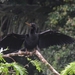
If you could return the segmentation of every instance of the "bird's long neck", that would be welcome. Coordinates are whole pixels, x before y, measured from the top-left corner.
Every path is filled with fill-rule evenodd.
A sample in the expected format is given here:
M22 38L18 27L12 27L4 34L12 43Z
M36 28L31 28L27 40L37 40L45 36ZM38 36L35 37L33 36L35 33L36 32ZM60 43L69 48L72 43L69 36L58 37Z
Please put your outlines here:
M32 39L36 39L36 29L31 29L29 34L29 38Z
M34 28L33 27L30 31L30 34L35 34L36 33L36 29Z

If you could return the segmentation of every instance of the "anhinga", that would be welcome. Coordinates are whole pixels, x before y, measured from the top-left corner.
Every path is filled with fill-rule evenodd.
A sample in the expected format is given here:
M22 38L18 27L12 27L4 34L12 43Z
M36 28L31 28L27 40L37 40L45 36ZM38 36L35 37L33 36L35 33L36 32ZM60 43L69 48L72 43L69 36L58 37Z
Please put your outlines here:
M24 41L24 46L27 50L32 51L30 50L37 48L35 47L42 48L46 48L50 46L55 45L69 44L75 41L74 40L74 39L69 36L68 36L64 34L49 30L44 31L40 33L37 33L37 27L35 23L25 23L30 26L30 29L29 34L23 35L21 35L13 33L9 34L3 38L0 42L0 47L6 48L7 46L9 49L13 49L9 52L12 52L16 50L20 49Z

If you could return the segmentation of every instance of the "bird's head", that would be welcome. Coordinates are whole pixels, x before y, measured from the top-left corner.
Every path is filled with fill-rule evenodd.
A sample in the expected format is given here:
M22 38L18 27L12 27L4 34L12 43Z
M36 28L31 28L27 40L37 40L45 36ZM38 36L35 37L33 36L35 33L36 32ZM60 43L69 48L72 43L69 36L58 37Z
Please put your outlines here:
M34 33L35 32L37 32L38 28L36 24L34 23L30 23L26 22L26 24L30 27L30 31Z
M35 23L30 23L31 27L31 29L36 29L37 28Z

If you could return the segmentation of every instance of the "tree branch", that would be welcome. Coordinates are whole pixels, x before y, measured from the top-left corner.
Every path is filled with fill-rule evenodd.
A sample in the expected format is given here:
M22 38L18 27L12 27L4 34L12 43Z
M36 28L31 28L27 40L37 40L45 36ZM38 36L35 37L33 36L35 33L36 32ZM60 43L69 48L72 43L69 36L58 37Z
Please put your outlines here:
M46 64L49 69L56 75L60 75L48 62L47 61L41 54L38 50L36 50L35 55L45 64Z
M47 62L47 61L41 54L38 50L35 50L31 52L27 51L20 51L16 53L11 53L3 55L3 57L7 57L16 56L32 56L33 54L37 56L44 64L46 64L49 69L56 75L61 75Z
M3 57L7 57L18 56L32 56L34 52L24 51L19 51L15 53L4 54Z

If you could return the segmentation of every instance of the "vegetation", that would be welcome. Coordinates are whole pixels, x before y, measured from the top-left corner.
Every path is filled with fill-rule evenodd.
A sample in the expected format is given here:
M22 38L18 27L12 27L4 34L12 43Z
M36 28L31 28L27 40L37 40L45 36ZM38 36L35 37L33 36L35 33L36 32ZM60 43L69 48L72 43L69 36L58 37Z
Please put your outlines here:
M61 75L75 75L75 62L70 63L68 66L67 64L67 68L66 66L65 68L61 73Z
M14 75L27 75L28 72L27 72L26 68L25 68L21 65L15 62L10 63L6 62L6 61L2 56L2 54L0 54L0 75L11 75L9 74Z

